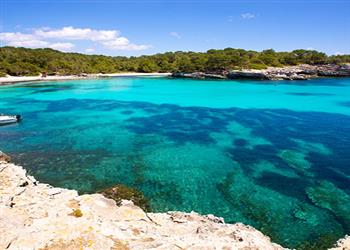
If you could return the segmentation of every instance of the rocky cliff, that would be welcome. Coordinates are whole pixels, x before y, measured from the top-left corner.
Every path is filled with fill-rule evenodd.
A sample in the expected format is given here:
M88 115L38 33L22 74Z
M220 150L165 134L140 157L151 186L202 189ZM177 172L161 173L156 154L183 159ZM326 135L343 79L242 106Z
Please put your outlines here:
M324 77L350 77L350 65L334 65L330 64L322 65L305 65L288 66L281 68L274 67L270 67L266 69L258 70L247 69L227 71L217 72L212 73L208 72L202 72L184 73L178 72L172 74L172 77L179 78L206 79L241 79L264 80L305 80L313 78Z
M265 249L283 249L282 247L271 242L269 238L253 228L239 223L235 224L225 224L223 219L210 215L202 216L194 212L188 213L175 212L161 213L147 213L129 201L124 200L118 207L114 200L108 199L100 194L79 195L76 191L53 187L46 184L40 183L26 173L22 167L6 162L4 158L0 159L0 249L112 249Z

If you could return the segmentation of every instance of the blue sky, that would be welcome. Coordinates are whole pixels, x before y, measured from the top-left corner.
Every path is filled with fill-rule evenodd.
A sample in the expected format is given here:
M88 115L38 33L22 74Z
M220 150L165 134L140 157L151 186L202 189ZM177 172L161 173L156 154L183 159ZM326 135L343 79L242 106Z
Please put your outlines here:
M188 51L205 51L212 48L223 48L228 47L258 50L272 48L278 51L287 51L299 48L320 50L329 54L344 53L350 54L350 0L294 0L229 1L189 0L168 1L162 0L133 0L129 1L95 0L59 0L0 0L0 38L2 47L6 45L32 47L49 47L65 51L99 54L116 55L130 55L152 54L160 52L181 50Z

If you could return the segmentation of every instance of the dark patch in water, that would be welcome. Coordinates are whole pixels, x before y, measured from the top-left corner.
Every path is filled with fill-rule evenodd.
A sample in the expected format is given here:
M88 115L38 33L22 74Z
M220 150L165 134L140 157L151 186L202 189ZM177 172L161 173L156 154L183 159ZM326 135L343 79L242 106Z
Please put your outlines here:
M275 191L283 194L289 196L299 199L304 200L305 198L305 190L308 186L309 184L307 180L300 178L293 178L270 172L264 171L266 172L263 172L262 176L255 180L255 182L259 185L275 190Z
M131 110L124 110L126 111L122 111L121 113L127 115L129 115L135 113Z
M238 139L234 140L234 145L238 147L243 147L247 145L247 141L243 139Z
M325 93L317 93L301 92L290 92L286 94L290 95L303 96L333 96L333 94Z
M262 204L248 196L235 192L235 176L228 173L223 177L222 183L215 183L218 190L207 190L218 195L202 207L187 199L187 195L195 193L199 201L208 198L203 190L195 191L204 184L208 184L208 179L186 183L188 173L183 169L174 172L181 181L177 182L172 179L166 182L160 177L144 174L147 170L152 169L152 164L144 160L143 150L155 142L164 147L168 145L180 147L191 143L202 147L207 146L222 150L226 158L232 159L238 164L244 178L248 178L256 185L255 189L268 189L308 206L315 205L305 197L305 188L319 180L327 180L349 193L349 182L350 142L350 117L345 115L315 112L298 112L280 109L244 109L234 108L220 109L200 107L183 107L167 104L159 105L143 102L127 102L111 100L71 99L56 101L38 101L19 98L13 101L17 105L36 105L47 108L41 112L28 112L23 114L26 118L20 126L0 130L0 148L15 155L15 160L23 165L41 181L64 187L74 188L82 192L93 192L116 183L122 183L140 188L151 200L152 206L158 210L192 208L204 213L217 213L233 222L241 219L263 229L276 240L292 248L297 244L288 240L290 236L299 237L296 241L310 237L315 238L319 237L318 232L307 236L294 232L284 235L288 231L277 228L286 221L302 230L306 222L300 223L304 210L299 211L297 219L291 216L294 211L284 211L279 216L277 211L271 212L273 200L269 203ZM310 169L298 169L299 161L294 165L281 158L280 153L285 150L296 152L306 156L304 160L310 162ZM271 162L279 171L288 170L297 173L292 178L265 169L258 177L254 177L255 165L263 161ZM114 145L124 142L115 142L114 136L125 129L130 135L126 151ZM331 150L328 155L300 146L298 141L323 145ZM222 148L212 134L213 132L225 135L229 144ZM249 137L262 139L269 144L252 144ZM106 120L98 116L100 111L112 111ZM212 165L209 160L207 168L202 173L222 166ZM335 227L336 234L350 233ZM72 122L84 118L88 118L84 124ZM157 169L161 175L173 169L165 169ZM232 122L239 124L233 132L230 128ZM317 208L319 218L325 213L321 208ZM191 185L184 193L182 185ZM168 144L161 144L157 140L164 139ZM176 168L176 162L170 162L170 167ZM333 223L334 218L330 217L326 224ZM243 217L235 215L235 210L241 213ZM76 112L76 117L71 116L72 111ZM247 190L253 194L257 190ZM164 203L154 203L155 199ZM267 224L271 224L271 228L266 229ZM317 226L325 225L318 221ZM23 157L19 154L24 152Z
M338 104L342 106L349 107L350 109L350 101L346 101L348 102L339 102Z

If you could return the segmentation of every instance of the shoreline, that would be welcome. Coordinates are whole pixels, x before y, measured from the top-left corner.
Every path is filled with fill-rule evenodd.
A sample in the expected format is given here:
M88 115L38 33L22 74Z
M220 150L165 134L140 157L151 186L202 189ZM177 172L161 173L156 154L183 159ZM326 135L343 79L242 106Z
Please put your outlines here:
M120 204L99 194L90 194L80 195L74 190L53 187L47 184L41 183L27 173L25 169L10 162L10 157L0 152L0 236L0 249L97 249L190 249L194 248L199 249L255 249L278 250L287 249L277 244L272 242L270 238L254 228L240 223L226 224L222 218L211 215L203 215L193 212L188 213L174 211L162 213L149 213L127 200L122 200Z
M177 78L204 79L230 79L234 80L239 79L276 81L283 80L305 80L321 78L348 77L350 77L350 64L341 65L329 64L318 65L300 64L300 65L280 67L269 67L265 69L252 69L230 70L226 70L215 72L177 72L172 74L172 77Z
M301 64L296 66L274 67L269 67L265 69L247 69L226 71L210 72L185 72L161 73L155 72L151 73L131 72L126 72L102 74L103 73L93 74L65 75L57 75L44 77L40 75L36 76L12 76L0 77L0 86L16 84L17 83L33 82L52 81L78 80L91 79L95 79L111 77L129 77L152 76L168 76L174 78L204 79L239 80L247 79L248 80L267 80L271 81L286 80L305 80L321 78L329 78L350 77L350 64L346 64L341 66L328 64L322 65L315 65Z
M171 76L171 73L147 73L129 72L125 72L127 73L122 73L98 74L76 75L54 76L48 76L44 77L40 76L14 76L0 77L0 86L9 85L18 83L31 82L54 81L74 80L95 79L109 77L118 77L141 76Z
M63 188L58 188L38 181L22 167L10 162L11 158L0 151L0 236L0 249L65 249L69 248L80 249L154 249L159 247L163 249L252 249L280 250L287 249L272 241L269 237L253 227L238 222L233 224L225 223L223 218L211 214L202 215L193 211L189 213L185 212L171 211L159 213L147 212L128 200L121 200L120 204L100 194L89 194L79 195L77 191ZM329 250L341 250L350 248L350 236L346 235L335 243Z

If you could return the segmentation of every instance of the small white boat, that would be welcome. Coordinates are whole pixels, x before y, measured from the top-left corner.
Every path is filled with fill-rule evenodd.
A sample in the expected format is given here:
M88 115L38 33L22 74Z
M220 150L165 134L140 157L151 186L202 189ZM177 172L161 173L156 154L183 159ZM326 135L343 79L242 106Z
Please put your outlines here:
M16 116L8 115L4 115L0 114L0 125L4 125L9 124L16 123L20 121L21 117L20 115L14 115Z

